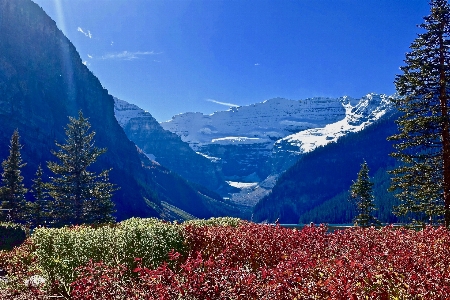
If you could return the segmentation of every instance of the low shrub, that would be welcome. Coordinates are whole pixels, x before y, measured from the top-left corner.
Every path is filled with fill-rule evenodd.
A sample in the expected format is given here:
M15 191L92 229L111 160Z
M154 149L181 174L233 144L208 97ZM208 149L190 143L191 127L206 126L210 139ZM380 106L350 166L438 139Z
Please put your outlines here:
M244 223L242 222L245 222L238 218L228 217L216 217L218 218L202 219L198 219L190 220L183 222L184 225L205 226L229 226L236 227Z
M170 223L155 219L146 219L132 218L117 224L93 227L87 226L81 226L58 228L39 228L35 230L32 239L36 246L36 254L39 266L44 276L53 288L66 295L70 294L71 286L77 275L75 268L86 265L90 261L101 262L105 265L114 267L120 265L124 266L129 270L126 274L127 277L133 276L132 269L136 266L135 258L140 258L143 265L150 268L155 268L168 259L168 253L173 249L180 253L186 253L181 227L174 223Z
M37 229L30 240L8 252L0 252L0 268L5 268L12 277L17 289L23 288L24 279L39 273L50 281L53 294L61 294L72 299L157 299L161 300L180 299L447 299L450 294L450 231L444 227L437 228L427 227L419 231L386 227L381 229L371 228L353 228L328 232L325 226L308 226L299 231L271 225L261 225L242 221L236 222L233 226L222 220L212 220L213 226L204 220L185 223L181 225L150 219L131 219L118 224L94 228L85 226L57 229Z
M36 264L37 258L34 252L36 249L30 239L26 239L20 246L14 247L11 251L0 250L0 269L4 270L7 274L6 281L2 282L4 289L6 289L13 293L25 290L27 288L26 284L26 280L30 278L31 276L40 274Z
M23 226L19 224L12 223L8 223L0 223L0 250L12 250L14 246L18 246L26 240L28 233L28 229Z

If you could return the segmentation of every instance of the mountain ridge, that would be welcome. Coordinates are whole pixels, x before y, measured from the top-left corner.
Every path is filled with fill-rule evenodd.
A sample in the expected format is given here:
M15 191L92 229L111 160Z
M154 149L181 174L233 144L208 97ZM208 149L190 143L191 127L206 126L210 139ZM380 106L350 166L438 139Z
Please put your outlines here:
M162 128L160 124L156 121L151 114L135 105L114 97L114 112L116 118L130 140L134 142L147 156L150 159L161 164L171 170L177 173L187 180L204 186L215 191L225 190L227 185L221 175L219 166L215 164L203 156L198 154L191 149L187 143L183 142L179 136Z

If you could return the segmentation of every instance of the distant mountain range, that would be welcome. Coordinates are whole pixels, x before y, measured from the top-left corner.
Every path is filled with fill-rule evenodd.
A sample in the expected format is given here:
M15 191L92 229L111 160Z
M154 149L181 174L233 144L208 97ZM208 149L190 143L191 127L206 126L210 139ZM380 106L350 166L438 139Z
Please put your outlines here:
M276 178L290 167L303 155L321 146L334 142L339 138L353 132L358 132L385 116L392 108L390 95L369 94L359 99L349 97L333 98L317 97L298 101L276 98L252 105L239 107L206 115L199 113L186 113L174 116L171 120L161 123L163 128L175 133L193 149L220 166L224 177L231 185L241 188L241 192L232 194L231 198L236 202L251 207L260 199L269 193L275 182Z

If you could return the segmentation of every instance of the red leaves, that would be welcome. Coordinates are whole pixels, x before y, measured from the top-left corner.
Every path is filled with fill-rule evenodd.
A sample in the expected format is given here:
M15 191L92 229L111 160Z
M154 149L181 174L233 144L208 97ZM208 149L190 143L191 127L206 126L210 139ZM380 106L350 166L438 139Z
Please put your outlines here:
M173 250L167 254L172 267L164 263L155 270L141 265L143 260L135 259L134 276L129 276L130 272L120 266L113 267L91 262L79 270L80 277L73 284L72 299L178 299L182 298L191 299L389 299L393 298L410 299L443 299L450 294L450 232L443 228L427 228L419 232L411 230L396 230L389 226L380 230L372 228L358 228L327 233L325 227L307 227L300 231L274 226L244 223L237 227L219 226L186 226L184 232L189 251L186 257Z
M174 261L179 259L180 257L180 253L175 251L173 248L169 253L168 256L169 256L169 260Z

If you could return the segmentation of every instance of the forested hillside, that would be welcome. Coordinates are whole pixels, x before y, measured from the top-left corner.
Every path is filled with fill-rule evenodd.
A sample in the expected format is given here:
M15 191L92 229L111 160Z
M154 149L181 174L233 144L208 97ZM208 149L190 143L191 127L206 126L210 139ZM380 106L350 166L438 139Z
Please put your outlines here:
M307 223L311 222L320 223L350 223L355 215L355 208L348 200L348 191L352 181L356 179L361 164L365 159L368 164L374 187L375 202L379 210L374 214L383 222L395 222L396 218L392 213L392 207L395 203L394 196L386 191L391 181L386 171L394 166L395 162L389 155L393 150L392 143L385 139L397 131L394 121L397 117L391 113L361 132L350 134L340 139L336 142L320 148L303 156L298 162L281 176L270 194L264 198L254 207L253 220L257 222L265 221L272 222L278 219L280 223Z

